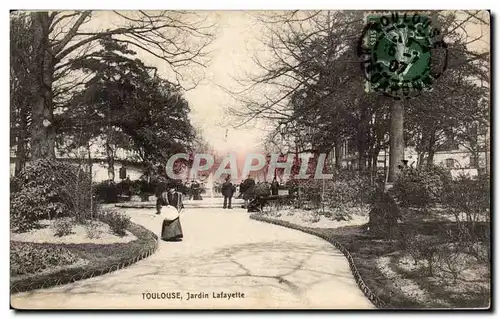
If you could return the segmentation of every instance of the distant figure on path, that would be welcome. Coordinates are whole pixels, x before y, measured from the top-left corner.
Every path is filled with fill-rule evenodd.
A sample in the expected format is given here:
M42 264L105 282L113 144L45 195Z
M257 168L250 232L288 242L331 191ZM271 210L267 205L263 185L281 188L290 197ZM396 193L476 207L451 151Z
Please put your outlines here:
M243 195L243 198L245 202L244 207L244 208L248 208L248 204L251 199L253 199L254 195L254 189L256 184L254 178L253 180L249 174L247 178L240 186L240 191Z
M193 196L193 200L202 200L201 193L201 189L200 185L197 181L193 181L191 185L192 194Z
M276 177L275 176L271 184L271 194L274 195L278 195L279 184L277 180L276 181Z
M231 204L232 197L235 191L235 186L231 183L230 178L230 176L226 176L226 181L222 184L222 188L221 190L224 197L223 209L232 209Z

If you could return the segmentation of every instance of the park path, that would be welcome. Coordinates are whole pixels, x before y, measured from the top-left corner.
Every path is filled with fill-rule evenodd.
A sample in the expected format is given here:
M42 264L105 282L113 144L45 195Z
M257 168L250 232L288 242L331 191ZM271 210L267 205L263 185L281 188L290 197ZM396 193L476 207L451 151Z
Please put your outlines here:
M267 309L279 308L286 309L365 309L374 307L358 288L350 271L348 263L343 254L324 240L295 230L251 220L243 209L201 208L187 204L181 218L184 235L183 242L160 242L155 254L127 268L101 276L57 287L11 295L11 306L20 309L168 309L210 308ZM161 217L153 215L153 209L124 209L134 221L157 233L161 231ZM180 292L182 299L144 299L143 293L173 293ZM218 299L213 296L223 292L244 294L244 298ZM201 292L208 294L208 298L188 299L188 292L196 294Z

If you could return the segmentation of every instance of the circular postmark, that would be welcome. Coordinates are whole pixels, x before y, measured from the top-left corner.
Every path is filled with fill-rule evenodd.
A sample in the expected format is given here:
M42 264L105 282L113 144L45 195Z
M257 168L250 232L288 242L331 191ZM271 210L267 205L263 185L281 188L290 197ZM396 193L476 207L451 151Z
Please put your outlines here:
M361 64L366 78L365 87L366 92L377 92L398 99L404 99L417 96L423 92L432 90L432 85L441 75L447 67L448 52L446 43L440 39L441 31L431 26L431 21L428 16L416 13L412 14L395 12L388 14L367 14L367 22L358 45L358 53L362 60Z

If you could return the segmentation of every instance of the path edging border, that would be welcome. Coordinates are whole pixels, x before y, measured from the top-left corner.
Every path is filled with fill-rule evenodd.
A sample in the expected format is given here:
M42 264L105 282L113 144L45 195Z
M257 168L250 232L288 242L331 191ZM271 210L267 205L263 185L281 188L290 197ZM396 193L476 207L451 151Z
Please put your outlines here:
M11 281L10 290L10 294L11 294L52 287L66 284L106 274L121 269L125 268L135 263L152 255L158 249L158 236L148 229L140 225L131 222L133 226L141 228L150 236L152 241L148 239L148 245L152 242L153 248L142 250L136 255L122 262L104 266L88 269L88 265L81 266L76 268L62 270L54 273L46 274L39 276L25 278L14 282Z
M311 228L307 228L299 225L284 221L262 216L257 214L253 214L249 216L251 219L284 227L292 229L301 231L321 238L327 241L333 245L343 253L347 260L349 264L351 271L358 286L364 294L370 301L376 307L380 309L386 309L391 307L382 301L366 284L363 280L360 274L355 265L354 260L352 256L348 250L341 244L337 241L325 234L318 232Z

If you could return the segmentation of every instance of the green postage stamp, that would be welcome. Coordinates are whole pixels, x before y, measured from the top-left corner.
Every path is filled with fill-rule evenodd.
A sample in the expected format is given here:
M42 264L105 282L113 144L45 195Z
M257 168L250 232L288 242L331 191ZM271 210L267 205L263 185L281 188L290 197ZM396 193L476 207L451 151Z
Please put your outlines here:
M446 68L447 60L447 52L446 45L440 38L441 32L436 28L432 26L431 19L428 15L417 13L393 12L391 13L371 13L366 15L366 26L360 41L360 54L363 58L362 65L366 76L365 88L366 92L376 92L393 97L397 99L414 97L422 92L431 90L434 82Z

